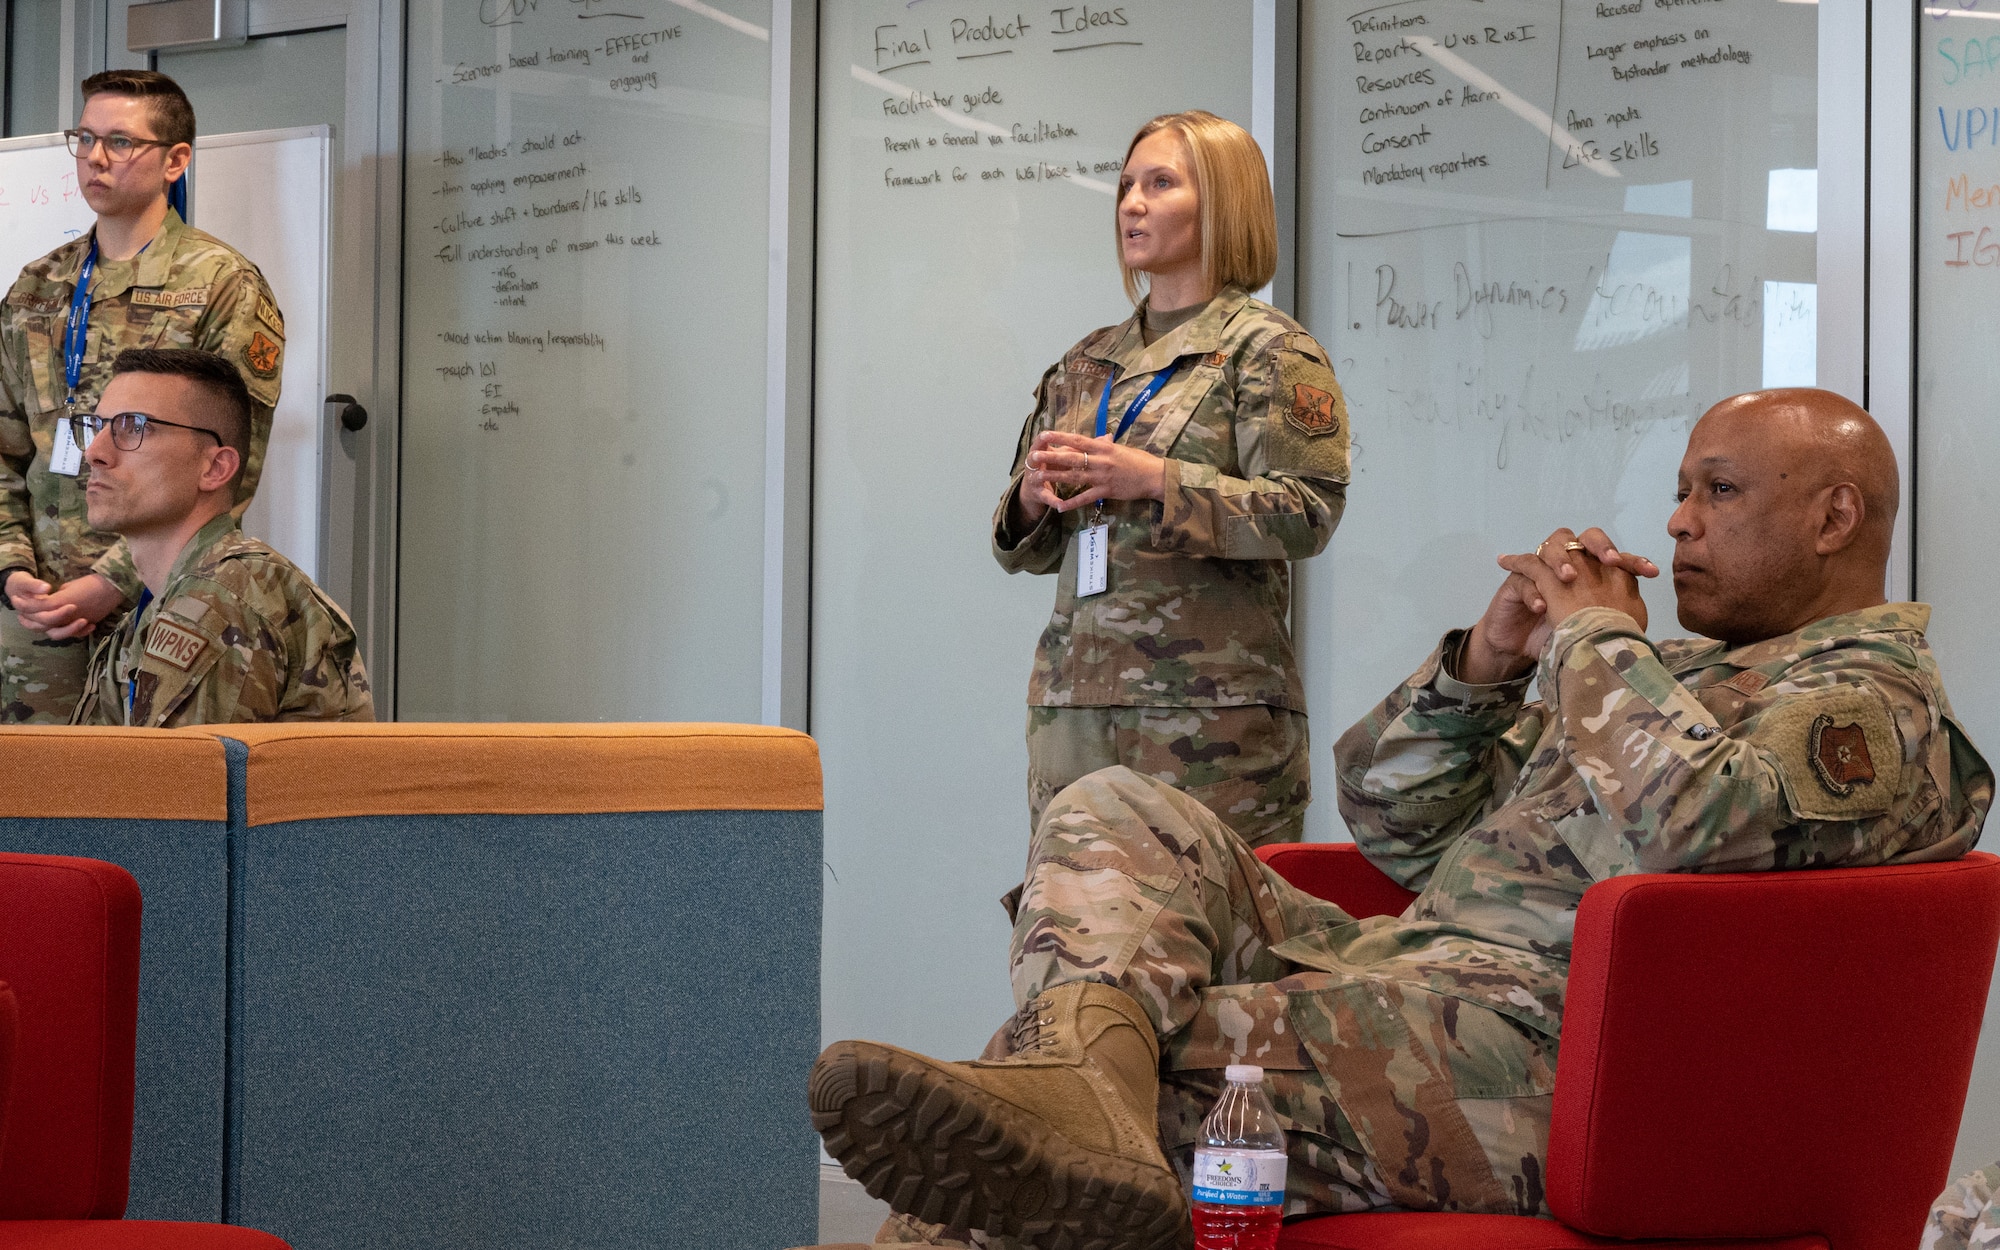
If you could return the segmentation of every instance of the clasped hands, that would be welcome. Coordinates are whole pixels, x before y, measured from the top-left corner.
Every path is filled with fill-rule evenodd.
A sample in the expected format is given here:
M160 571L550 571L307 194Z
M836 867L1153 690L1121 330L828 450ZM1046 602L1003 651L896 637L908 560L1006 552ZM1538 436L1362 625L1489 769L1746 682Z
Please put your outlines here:
M99 574L91 573L56 588L24 571L16 570L8 577L5 589L22 626L31 631L45 634L52 640L63 640L85 636L93 632L98 622L122 605L123 595L109 579Z
M1108 437L1092 437L1064 431L1043 431L1036 435L1026 459L1026 469L1019 491L1020 507L1030 523L1038 521L1050 507L1062 513L1103 500L1165 499L1165 460L1142 449L1121 444Z
M1648 614L1638 588L1638 577L1658 577L1659 567L1650 559L1620 551L1602 529L1591 527L1579 535L1566 528L1558 528L1532 552L1499 556L1497 562L1509 574L1467 639L1459 657L1457 677L1468 684L1484 685L1517 679L1534 667L1555 626L1573 613L1588 607L1608 607L1628 614L1644 629Z

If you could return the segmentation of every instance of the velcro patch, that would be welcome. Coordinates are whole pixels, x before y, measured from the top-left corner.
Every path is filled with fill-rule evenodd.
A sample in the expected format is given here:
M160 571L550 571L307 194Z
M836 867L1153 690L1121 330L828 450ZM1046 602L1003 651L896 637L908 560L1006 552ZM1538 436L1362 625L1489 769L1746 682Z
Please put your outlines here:
M173 291L140 289L131 291L129 299L130 304L136 307L158 307L173 308L193 306L204 306L209 302L210 286Z
M68 302L58 297L40 297L18 292L8 297L7 304L38 314L47 314L61 311Z
M1102 379L1111 375L1111 366L1102 362L1089 359L1076 359L1066 363L1065 372L1082 377Z
M183 595L177 597L165 606L162 613L178 618L189 625L198 625L208 613L208 604L196 596Z
M281 347L260 330L254 333L245 351L246 362L253 373L260 377L269 378L277 373L281 359Z
M1758 671L1746 669L1736 674L1721 684L1729 687L1745 695L1754 695L1770 683L1770 678Z
M281 312L269 297L260 296L258 300L257 316L276 333L282 335L284 331L284 322Z
M1228 352L1218 350L1202 358L1201 364L1211 367L1221 368L1226 364L1228 357Z
M1752 735L1757 744L1776 757L1788 801L1795 814L1804 819L1852 820L1883 814L1891 809L1900 791L1903 756L1901 738L1888 703L1882 695L1861 685L1844 685L1783 698L1759 716Z
M183 671L189 670L208 645L208 641L201 635L163 618L157 618L148 629L145 654L163 661Z

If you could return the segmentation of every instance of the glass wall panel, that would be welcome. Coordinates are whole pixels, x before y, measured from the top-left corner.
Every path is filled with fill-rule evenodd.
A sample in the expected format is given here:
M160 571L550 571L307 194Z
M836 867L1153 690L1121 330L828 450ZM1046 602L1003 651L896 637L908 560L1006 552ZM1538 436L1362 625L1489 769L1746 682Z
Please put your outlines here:
M937 1054L974 1054L1011 1005L1005 969L1007 922L996 897L1019 880L1029 835L1023 739L1030 660L1055 598L1055 577L1007 576L991 558L988 529L1042 373L1087 332L1130 316L1114 251L1114 188L1129 138L1153 114L1196 107L1251 124L1251 1L1124 0L1116 5L996 12L966 4L910 5L903 0L827 0L821 6L812 720L826 769L827 890L824 1021L829 1036L881 1036Z
M712 0L699 4L414 0L408 17L398 715L409 720L756 720L760 711L770 57L769 0Z
M1994 350L1993 327L2000 319L2000 92L2000 4L1967 2L1927 5L1916 18L1916 425L1916 594L1935 609L1927 636L1943 671L1956 714L1989 759L2000 758L2000 666L1993 661L2000 636L2000 591L1987 569L2000 510L2000 424L1994 420L1995 395L2000 392L2000 353ZM2000 985L1995 985L1965 1113L1953 1175L1990 1163L2000 1148ZM1983 845L1993 848L1992 821Z
M50 133L60 128L61 54L61 22L62 0L7 0L6 79L6 133L7 137Z
M1327 555L1303 567L1301 630L1316 737L1326 743L1409 674L1444 630L1476 620L1499 580L1495 554L1531 548L1557 526L1603 525L1622 546L1667 562L1676 470L1691 423L1713 402L1739 391L1815 379L1817 196L1817 5L1769 0L1683 6L1606 0L1418 0L1391 6L1361 1L1302 6L1301 319L1331 346L1354 423L1355 473L1347 515ZM1655 633L1677 633L1669 580L1645 587ZM1345 836L1324 791L1308 823L1314 837Z

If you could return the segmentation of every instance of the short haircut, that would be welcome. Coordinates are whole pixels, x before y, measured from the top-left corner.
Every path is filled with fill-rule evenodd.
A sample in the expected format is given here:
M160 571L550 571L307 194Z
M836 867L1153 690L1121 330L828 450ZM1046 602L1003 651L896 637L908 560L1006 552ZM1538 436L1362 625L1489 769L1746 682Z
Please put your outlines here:
M1276 270L1278 246L1274 199L1265 158L1255 139L1238 125L1201 109L1157 116L1143 125L1127 147L1126 162L1140 142L1158 131L1172 129L1180 138L1192 164L1199 204L1203 275L1212 293L1232 285L1254 292L1269 283ZM1127 296L1136 304L1144 295L1137 273L1123 264L1121 247L1120 264ZM1114 212L1114 239L1120 237Z
M252 400L240 370L226 358L213 352L195 349L130 349L119 352L112 363L112 377L135 373L175 376L192 381L213 404L207 411L216 419L216 432L223 444L236 449L239 455L238 481L249 456Z
M157 138L171 145L183 143L192 145L196 137L195 113L189 99L173 78L155 71L118 69L97 73L85 79L80 90L85 101L98 94L109 94L149 100L152 120Z

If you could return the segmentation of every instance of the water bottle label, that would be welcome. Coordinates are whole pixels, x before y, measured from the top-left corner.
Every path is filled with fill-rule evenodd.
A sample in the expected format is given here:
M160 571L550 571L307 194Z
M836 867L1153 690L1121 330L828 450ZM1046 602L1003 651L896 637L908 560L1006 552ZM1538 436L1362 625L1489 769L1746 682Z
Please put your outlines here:
M1193 1201L1200 1203L1254 1206L1280 1206L1284 1200L1288 1160L1282 1151L1236 1151L1197 1149L1193 1177Z

